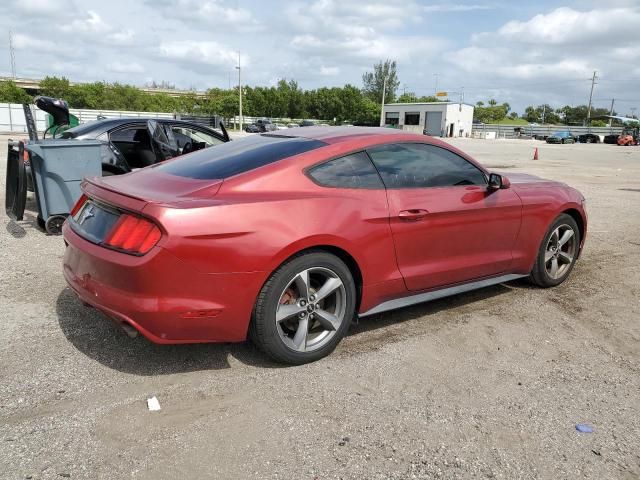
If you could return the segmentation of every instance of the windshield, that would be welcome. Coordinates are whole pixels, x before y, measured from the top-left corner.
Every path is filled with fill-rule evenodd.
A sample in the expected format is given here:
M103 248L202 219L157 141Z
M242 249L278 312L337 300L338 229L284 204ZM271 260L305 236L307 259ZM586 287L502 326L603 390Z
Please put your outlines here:
M187 156L178 158L155 167L169 174L197 179L223 179L241 173L302 153L327 145L324 142L312 139L261 134L255 135L219 145L214 148L197 151Z

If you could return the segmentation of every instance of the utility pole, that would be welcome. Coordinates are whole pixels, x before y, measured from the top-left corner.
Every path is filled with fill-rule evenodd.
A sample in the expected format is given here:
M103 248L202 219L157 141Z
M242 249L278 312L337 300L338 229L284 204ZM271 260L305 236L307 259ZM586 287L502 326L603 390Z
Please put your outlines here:
M541 124L544 125L545 116L546 112L546 104L543 104L543 108L542 115Z
M460 113L462 110L462 105L464 102L464 87L461 87L460 97L459 108Z
M591 86L590 96L589 100L587 116L587 125L590 126L590 118L592 102L593 92L597 77L597 71L594 71L591 80L592 81Z
M386 75L385 75L383 83L382 101L381 104L380 125L381 127L384 126L384 109L385 99L387 80L388 76Z
M613 115L614 103L615 99L612 99L611 103L610 112L610 117L614 116ZM612 126L612 118L610 118L609 121L609 128L613 127Z
M434 74L433 74L435 78L434 95L436 95L438 91L438 79L439 75L440 74L436 73Z
M15 56L13 44L12 32L10 29L9 34L9 46L10 54L11 68L12 76L15 80L16 76L15 57Z
M243 121L242 102L242 95L241 72L241 63L240 50L238 53L238 66L237 64L236 68L238 71L238 76L239 98L239 121L240 125L239 126L239 130L242 130Z
M635 118L635 112L637 108L636 107L632 107L630 108L631 112L631 117L634 118Z

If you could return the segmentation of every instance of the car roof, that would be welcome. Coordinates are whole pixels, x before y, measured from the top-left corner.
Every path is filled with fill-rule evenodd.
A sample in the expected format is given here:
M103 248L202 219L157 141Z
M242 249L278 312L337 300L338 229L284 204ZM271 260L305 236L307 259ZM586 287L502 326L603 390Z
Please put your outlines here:
M407 137L415 137L414 140L429 143L438 143L431 140L431 137L417 134L413 134L404 130L380 127L352 127L330 126L312 126L264 134L262 135L296 138L303 138L319 140L328 144L333 144L340 143L358 138L369 137L374 137L377 139L384 137L392 141L394 137L399 136L405 137L402 139L407 141Z
M194 125L210 130L214 130L211 127L194 122L169 118L143 117L120 117L118 118L109 118L99 119L81 124L66 131L72 133L76 137L91 135L97 135L122 125L138 123L145 123L150 120L154 120L162 122L169 122L177 124Z

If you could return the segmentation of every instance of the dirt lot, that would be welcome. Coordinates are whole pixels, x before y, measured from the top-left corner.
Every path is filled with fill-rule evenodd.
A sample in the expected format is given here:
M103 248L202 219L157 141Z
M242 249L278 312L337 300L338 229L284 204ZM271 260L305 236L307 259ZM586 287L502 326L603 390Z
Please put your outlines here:
M166 478L275 479L550 478L639 479L640 473L640 148L599 145L549 145L533 141L460 140L451 142L504 173L525 171L570 183L587 196L590 225L586 250L568 283L547 291L516 282L361 320L330 358L304 367L284 368L268 361L248 344L162 347L125 336L95 311L82 307L66 287L60 271L64 242L37 229L33 217L16 225L2 215L0 235L0 313L0 479L45 478L162 479ZM163 411L148 412L145 398L157 394ZM575 431L577 422L595 426L592 435ZM0 161L0 195L4 196L5 160ZM540 147L540 161L531 161L534 146ZM5 136L0 143L1 157L5 151Z

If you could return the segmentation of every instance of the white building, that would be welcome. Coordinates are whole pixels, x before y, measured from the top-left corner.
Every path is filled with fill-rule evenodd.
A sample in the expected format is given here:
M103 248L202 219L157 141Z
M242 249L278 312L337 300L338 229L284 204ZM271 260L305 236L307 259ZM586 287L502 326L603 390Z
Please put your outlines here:
M471 136L474 109L472 105L456 102L430 102L426 103L395 103L385 104L383 110L384 125L393 125L408 131L419 133L426 133L433 136L460 137L467 137Z

